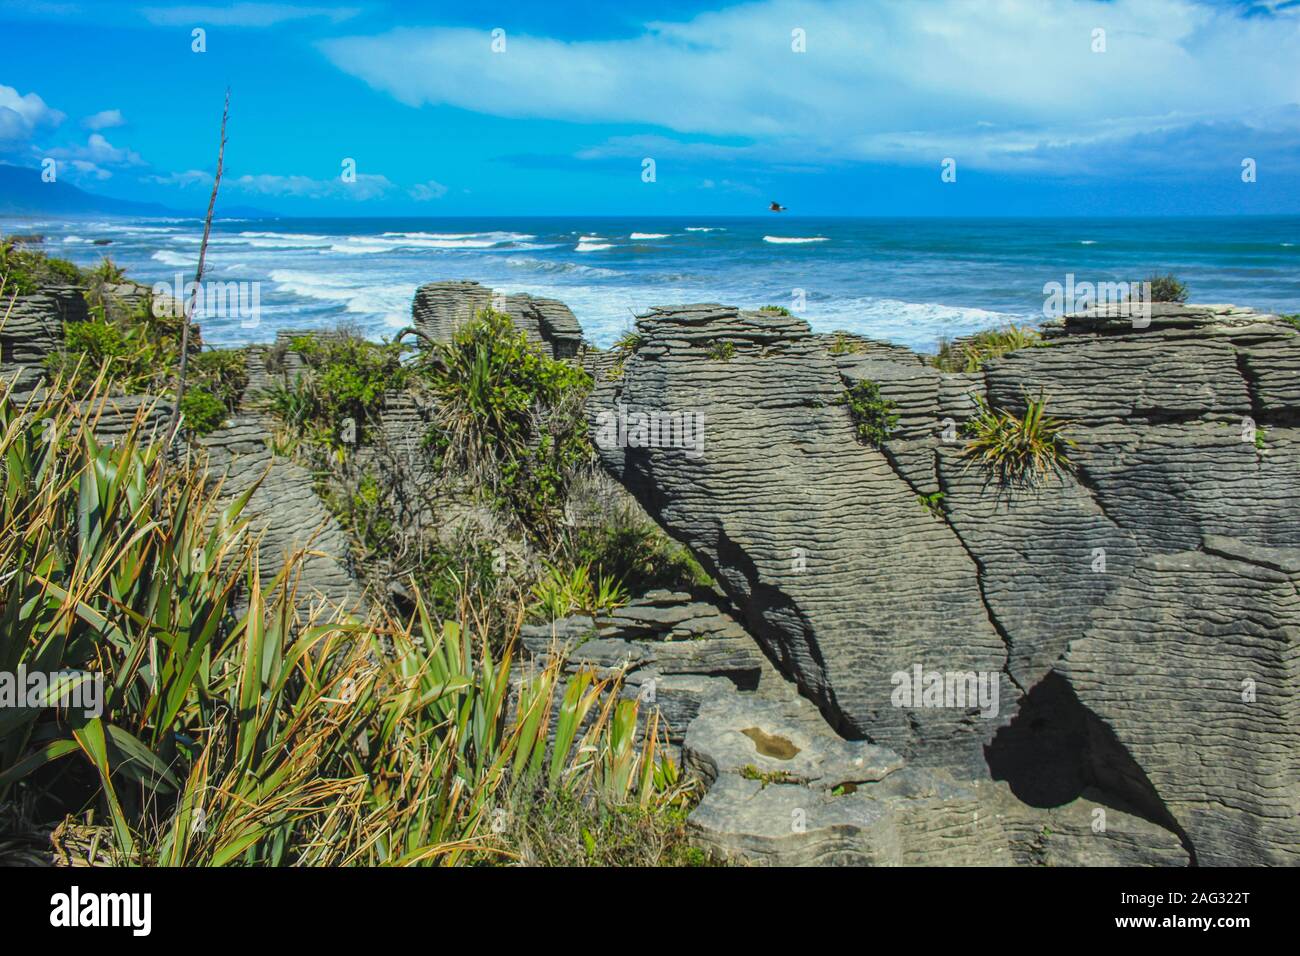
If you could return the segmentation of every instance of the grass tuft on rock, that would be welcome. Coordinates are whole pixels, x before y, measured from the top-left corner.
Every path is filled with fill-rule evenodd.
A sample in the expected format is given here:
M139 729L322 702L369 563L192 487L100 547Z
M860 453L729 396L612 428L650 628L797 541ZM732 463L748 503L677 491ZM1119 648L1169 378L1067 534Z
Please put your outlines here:
M1007 409L991 409L983 398L978 399L979 413L965 424L964 430L969 439L963 452L971 464L983 468L991 479L1004 486L1031 486L1050 476L1061 476L1074 470L1068 452L1076 443L1064 434L1070 422L1048 416L1045 412L1047 401L1041 391L1036 399L1024 394L1026 411L1022 417Z
M938 353L930 359L931 364L941 372L977 372L990 360L1020 349L1041 346L1042 342L1040 334L1031 329L1012 323L1003 328L986 330L965 338L954 340L942 339L939 344Z

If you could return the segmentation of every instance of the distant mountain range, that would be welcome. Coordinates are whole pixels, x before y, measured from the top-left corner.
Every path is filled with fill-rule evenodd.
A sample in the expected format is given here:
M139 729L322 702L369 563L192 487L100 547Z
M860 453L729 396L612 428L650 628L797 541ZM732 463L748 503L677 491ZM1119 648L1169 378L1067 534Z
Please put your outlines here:
M0 163L0 216L39 215L61 215L66 216L99 215L139 217L201 217L206 211L207 193L200 202L203 208L180 210L157 203L126 200L92 194L68 183L42 181L40 170ZM274 217L274 213L247 207L224 207L219 202L218 211L221 216L251 218Z

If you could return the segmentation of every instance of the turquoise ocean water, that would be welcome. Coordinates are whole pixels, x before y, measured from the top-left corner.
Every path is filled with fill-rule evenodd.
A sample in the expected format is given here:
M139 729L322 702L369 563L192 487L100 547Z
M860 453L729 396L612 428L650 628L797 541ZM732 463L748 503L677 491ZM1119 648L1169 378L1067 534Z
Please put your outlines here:
M817 331L844 329L929 350L937 340L1012 321L1041 319L1045 283L1127 281L1170 270L1189 284L1194 302L1226 302L1288 312L1300 311L1300 217L1022 220L797 218L777 213L763 218L272 219L215 222L208 255L208 279L257 282L262 313L257 328L233 318L204 317L204 341L217 345L269 340L278 327L327 327L346 319L378 338L406 323L415 287L433 280L474 279L502 291L552 296L569 304L595 343L608 345L648 306L711 301L743 306L794 305ZM148 284L192 277L202 230L198 220L36 219L0 221L0 232L42 232L47 250L86 266L106 254Z

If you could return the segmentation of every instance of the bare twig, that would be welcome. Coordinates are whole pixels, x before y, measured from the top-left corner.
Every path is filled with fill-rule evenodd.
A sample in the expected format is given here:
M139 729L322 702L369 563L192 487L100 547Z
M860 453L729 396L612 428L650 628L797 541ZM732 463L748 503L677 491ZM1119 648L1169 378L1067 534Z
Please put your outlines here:
M193 315L196 307L204 270L206 253L217 195L222 177L230 94L227 88L223 112L218 157L213 186L206 215L193 288L184 309L180 360L176 393L176 402L167 433L165 448L170 449L175 439L180 423L182 401L184 397L187 383L188 349Z

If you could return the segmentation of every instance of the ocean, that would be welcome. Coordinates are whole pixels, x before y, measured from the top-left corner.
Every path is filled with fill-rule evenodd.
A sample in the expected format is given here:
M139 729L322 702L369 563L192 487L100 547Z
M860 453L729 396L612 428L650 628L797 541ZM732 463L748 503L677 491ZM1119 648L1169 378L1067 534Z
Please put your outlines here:
M1300 312L1300 217L1073 219L882 219L804 218L773 214L763 218L669 218L299 219L219 220L212 225L206 279L258 283L260 316L256 327L236 317L201 317L204 341L212 346L271 340L277 328L332 327L345 320L377 339L408 323L414 290L428 281L472 279L506 293L529 293L560 299L574 310L589 340L604 347L632 326L634 316L653 305L716 302L752 308L767 304L790 307L819 331L847 330L929 351L939 340L1007 323L1041 320L1047 283L1130 281L1172 271L1190 286L1192 302L1235 303L1275 311ZM149 284L192 279L202 230L200 220L52 219L0 219L0 232L41 232L48 252L88 266L107 254L133 278Z

